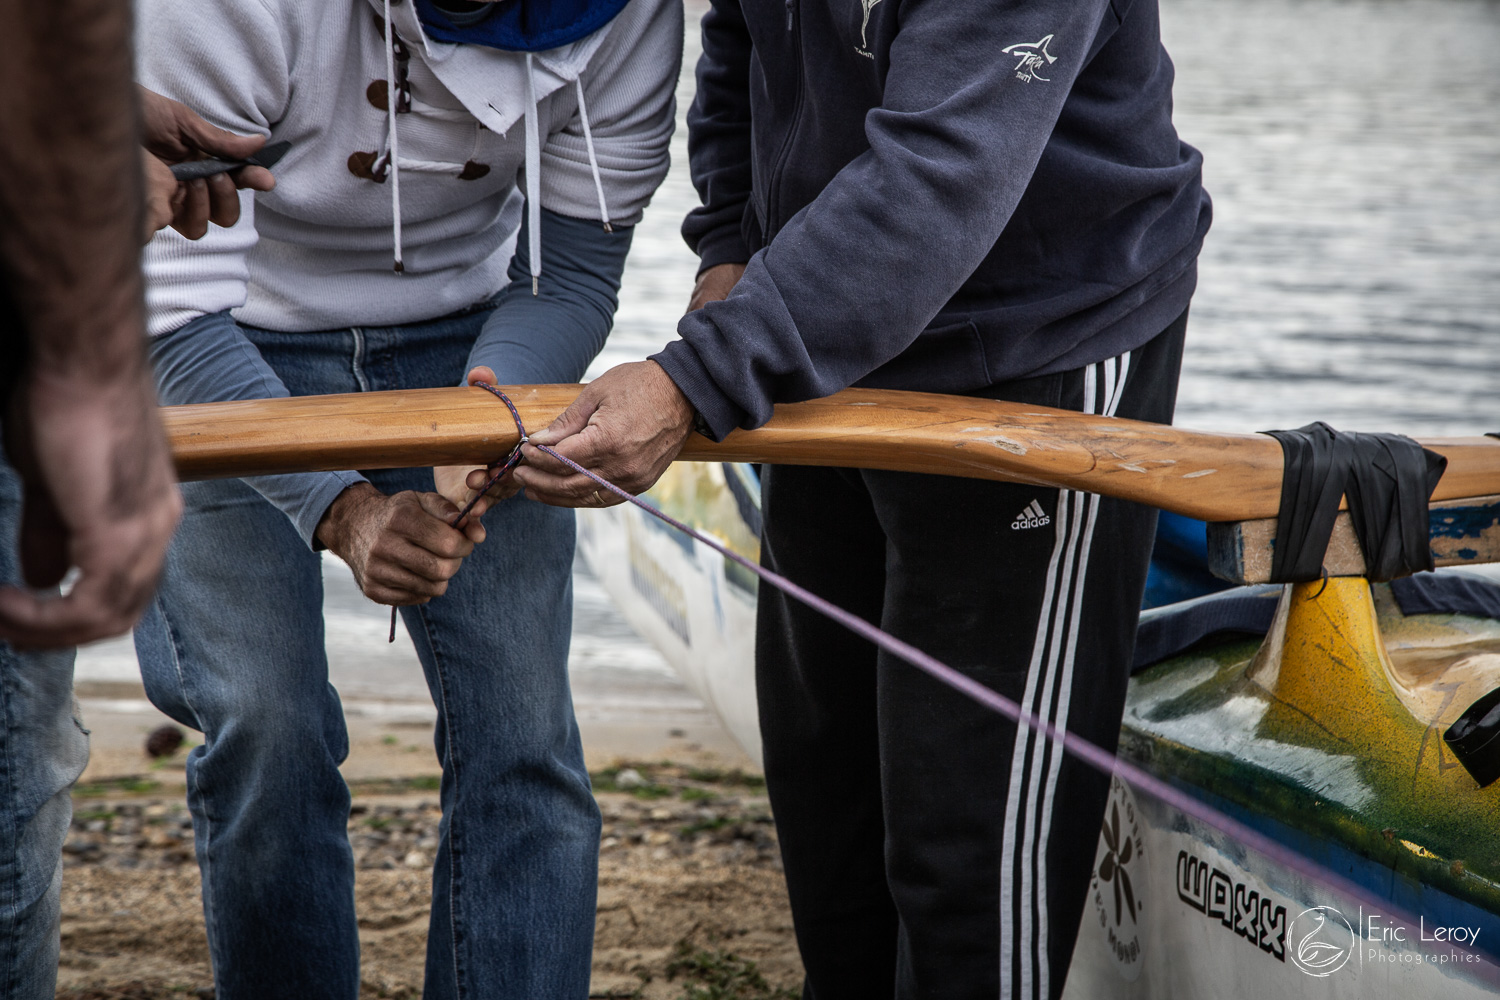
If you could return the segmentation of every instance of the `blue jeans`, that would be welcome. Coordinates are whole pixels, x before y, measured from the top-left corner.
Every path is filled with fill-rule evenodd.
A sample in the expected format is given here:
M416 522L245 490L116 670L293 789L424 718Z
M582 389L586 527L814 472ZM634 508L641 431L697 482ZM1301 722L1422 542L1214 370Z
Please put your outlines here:
M59 946L61 850L71 819L71 786L83 771L88 757L88 735L75 716L72 691L74 650L19 653L0 641L0 824L0 996L9 1000L50 1000L54 996ZM17 551L21 508L20 483L9 466L0 458L0 582L16 584L21 580Z
M135 635L148 695L167 714L206 735L187 764L188 800L194 820L207 926L219 1000L358 997L359 983L352 854L346 833L350 799L338 768L349 748L339 697L328 681L321 607L321 560L301 540L287 517L239 480L184 484L186 516L172 546L159 596ZM435 867L424 997L582 998L587 995L595 910L599 816L583 761L567 678L574 526L573 513L514 497L484 515L489 537L465 563L442 598L402 610L438 710L435 745L443 766L441 840ZM402 327L287 334L244 329L294 395L457 385L487 309ZM382 492L433 489L430 468L368 472ZM510 416L497 404L497 426Z

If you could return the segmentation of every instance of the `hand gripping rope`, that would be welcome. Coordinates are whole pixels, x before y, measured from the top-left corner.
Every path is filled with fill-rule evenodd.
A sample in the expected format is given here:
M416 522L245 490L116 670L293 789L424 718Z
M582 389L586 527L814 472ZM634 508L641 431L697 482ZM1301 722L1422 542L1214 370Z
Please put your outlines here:
M477 384L497 395L508 407L519 431L519 440L505 460L498 466L484 485L453 519L449 523L450 527L457 528L469 514L481 498L505 475L521 462L522 454L522 446L530 440L515 406L504 393L493 387L483 383ZM398 608L393 606L391 610L390 628L387 642L394 643L396 638Z
M596 484L752 572L766 582L953 689L1055 743L1105 775L1116 775L1184 814L1209 825L1299 875L1394 920L1415 928L1418 919L1340 874L1316 862L1109 751L1073 733L1063 730L1028 712L1017 703L942 662L778 574L759 565L620 488L545 445L533 446ZM474 384L494 395L508 407L519 434L519 442L477 495L450 523L456 527L489 489L521 460L521 445L530 440L517 409L501 389L483 382ZM1485 961L1463 963L1491 985L1500 986L1500 967ZM1442 942L1450 955L1467 956L1470 950L1452 942Z

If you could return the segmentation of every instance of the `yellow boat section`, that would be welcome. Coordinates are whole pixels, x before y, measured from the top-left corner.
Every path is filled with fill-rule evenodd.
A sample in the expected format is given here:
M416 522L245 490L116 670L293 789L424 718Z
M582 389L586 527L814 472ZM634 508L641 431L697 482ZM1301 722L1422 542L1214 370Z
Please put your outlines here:
M1328 849L1344 848L1421 886L1434 887L1492 913L1500 913L1500 781L1482 790L1444 744L1441 734L1476 698L1500 686L1500 622L1457 615L1403 616L1388 587L1347 576L1287 587L1266 641L1230 643L1180 656L1139 673L1133 680L1122 746L1157 772L1203 789L1234 806L1304 835Z

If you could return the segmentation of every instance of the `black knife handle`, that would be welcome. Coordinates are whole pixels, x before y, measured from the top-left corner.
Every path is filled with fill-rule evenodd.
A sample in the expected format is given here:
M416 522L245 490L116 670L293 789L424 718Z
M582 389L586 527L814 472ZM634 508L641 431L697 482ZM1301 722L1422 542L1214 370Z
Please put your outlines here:
M174 177L179 181L185 181L207 177L252 165L271 168L290 147L290 142L283 141L268 145L252 156L242 160L225 160L213 158L198 160L193 160L171 165L170 169Z

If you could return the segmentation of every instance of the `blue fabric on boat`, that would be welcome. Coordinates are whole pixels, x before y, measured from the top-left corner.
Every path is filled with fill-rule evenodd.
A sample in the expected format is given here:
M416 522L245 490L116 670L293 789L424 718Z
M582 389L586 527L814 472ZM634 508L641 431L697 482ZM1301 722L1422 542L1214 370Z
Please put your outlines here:
M1391 581L1391 589L1404 615L1450 613L1500 620L1500 585L1473 576L1457 573L1423 573Z
M1211 637L1264 635L1270 628L1283 587L1275 583L1235 589L1143 612L1138 625L1132 673L1178 654Z
M1132 673L1183 652L1208 638L1265 634L1269 630L1283 585L1269 584L1239 588L1142 612L1139 620ZM1431 614L1458 614L1500 620L1500 585L1462 572L1422 573L1390 582L1391 589L1404 615Z
M1142 610L1155 608L1230 589L1233 585L1214 576L1209 572L1208 563L1206 522L1167 511L1160 511Z

